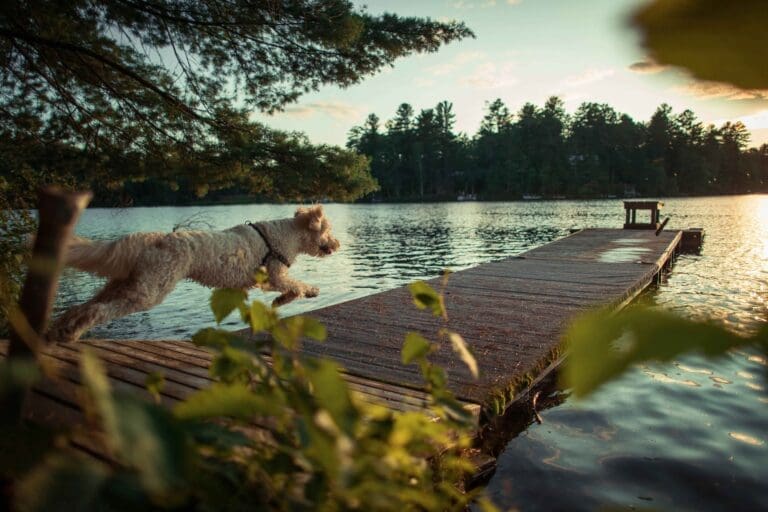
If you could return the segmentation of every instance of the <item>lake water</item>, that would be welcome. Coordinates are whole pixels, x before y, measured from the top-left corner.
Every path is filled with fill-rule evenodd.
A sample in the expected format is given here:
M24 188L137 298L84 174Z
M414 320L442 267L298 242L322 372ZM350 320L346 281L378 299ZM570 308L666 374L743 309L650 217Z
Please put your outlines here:
M747 510L768 509L768 363L762 354L738 351L716 361L690 355L669 365L638 368L584 401L569 400L541 413L544 423L532 425L509 443L499 458L497 472L488 485L488 493L501 508L519 507L523 510L593 510L604 506L622 509ZM343 249L328 259L299 258L291 274L322 289L319 298L296 301L283 309L284 314L303 312L385 290L419 279L434 277L444 268L461 269L510 256L566 235L572 227L619 227L623 222L623 208L620 200L493 203L463 203L325 206ZM766 320L768 305L768 196L669 199L663 213L672 217L668 228L704 227L707 233L701 255L681 255L668 279L642 299L693 318L712 317L738 332L749 333ZM88 209L76 230L82 236L106 240L136 231L166 231L185 221L201 228L221 229L250 220L269 220L293 215L292 206L246 205L239 206ZM90 335L109 338L184 338L214 322L207 306L209 290L185 281L159 307L96 328ZM69 269L63 276L56 310L90 298L102 281ZM250 297L271 300L274 295L255 291ZM239 327L232 319L227 325Z

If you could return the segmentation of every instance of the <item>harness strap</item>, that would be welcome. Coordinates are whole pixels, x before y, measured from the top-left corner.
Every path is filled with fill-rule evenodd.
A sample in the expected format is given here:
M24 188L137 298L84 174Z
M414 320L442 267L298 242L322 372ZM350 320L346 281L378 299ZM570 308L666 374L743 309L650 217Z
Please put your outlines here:
M270 258L276 259L287 267L290 267L290 262L278 251L273 247L265 233L262 225L256 223L246 222L246 224L256 230L264 241L268 249L267 253L262 260L261 266L265 266Z

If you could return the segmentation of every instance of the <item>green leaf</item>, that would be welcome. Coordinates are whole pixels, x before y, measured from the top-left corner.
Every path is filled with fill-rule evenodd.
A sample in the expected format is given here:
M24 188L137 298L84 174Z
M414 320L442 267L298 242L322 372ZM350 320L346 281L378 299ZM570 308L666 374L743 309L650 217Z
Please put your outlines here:
M247 295L245 291L241 289L227 288L213 290L210 300L210 305L217 323L221 323L229 314L240 306L245 302Z
M168 411L156 405L144 402L133 396L113 396L104 366L91 350L83 349L81 353L81 369L86 392L101 419L107 443L123 464L138 469L142 484L150 493L167 496L183 479L182 475L186 467L188 456L185 435Z
M457 333L449 331L444 331L451 342L453 349L460 357L462 361L466 364L473 376L477 379L479 376L478 366L475 358L469 349L464 339Z
M254 333L271 330L276 321L276 315L273 309L258 301L253 301L251 305L250 314L250 320L251 328Z
M161 393L165 385L165 378L163 372L152 372L148 374L145 380L145 386L148 391L153 397L157 403L161 403L160 402Z
M734 347L757 344L757 340L740 337L710 322L697 322L686 320L665 312L637 308L615 315L609 315L603 312L592 312L577 318L568 329L566 337L569 354L563 373L565 385L572 388L575 396L584 396L592 392L605 383L619 376L634 364L653 361L666 362L689 352L697 352L709 357L722 356Z
M211 348L220 350L231 345L231 343L237 336L226 330L207 327L200 330L193 335L191 339L196 346Z
M323 324L314 318L305 316L303 319L303 331L305 336L320 342L325 341L327 337L327 333L326 328Z
M245 339L232 332L221 329L211 328L203 328L192 336L192 342L197 346L209 348L220 351L226 348L233 348L244 351L258 353L260 347L264 343L257 340Z
M476 502L481 512L502 512L487 496L480 496Z
M477 426L474 416L471 413L464 405L453 397L445 394L435 397L434 406L438 408L443 418L462 425L469 427Z
M175 406L173 412L176 417L184 420L228 417L242 419L248 419L256 415L268 416L280 413L279 404L274 403L262 396L258 396L249 389L247 385L240 383L226 384L218 383L209 388L197 391Z
M36 468L16 485L16 509L28 512L44 512L56 510L66 510L70 512L84 512L98 509L98 497L109 476L107 468L91 459L81 456L57 454L51 456L41 465Z
M59 436L59 432L34 424L21 423L8 421L9 425L0 427L0 478L15 480L38 464L54 450L56 441Z
M432 386L433 390L440 390L444 389L447 383L447 380L445 372L441 367L430 364L422 365L422 373L427 382Z
M414 332L407 332L401 353L402 363L407 364L424 359L430 351L432 347L431 343L418 333Z
M263 285L269 282L269 275L267 270L265 266L260 266L257 270L255 274L255 281L257 285Z
M415 305L420 309L429 309L433 315L439 317L445 315L445 311L443 299L430 285L422 281L417 281L407 285L410 291Z
M448 439L444 437L447 431L444 426L435 421L428 415L422 413L412 412L408 412L397 415L388 441L394 447L405 447L412 443L424 444L424 446L428 446L432 440L438 443ZM436 445L431 448L438 449Z
M304 318L300 316L295 316L283 319L278 322L272 330L272 336L280 345L289 350L296 350L299 346L304 330Z
M96 409L93 412L97 413L100 417L105 430L108 434L117 431L117 414L112 397L112 393L110 384L107 378L106 369L91 349L87 348L81 351L81 356L80 363L84 386L91 405Z
M220 379L224 382L230 383L237 381L245 381L249 380L251 374L256 368L251 356L247 353L240 350L229 347L225 347L221 351L213 360L209 368L209 372L212 377Z
M326 477L334 481L338 478L338 475L341 468L337 447L336 438L325 429L319 427L314 424L315 418L313 418L311 423L302 421L299 423L304 423L304 454L313 461L315 471L323 471ZM318 417L324 417L321 413Z
M11 392L26 389L38 381L41 376L39 368L35 361L30 358L13 358L4 360L0 364L0 396L3 396Z
M151 494L175 500L184 498L179 492L183 486L191 458L186 432L167 410L157 405L145 402L133 396L119 396L115 398L118 422L117 429L107 434L123 463L138 470L141 484Z
M642 6L634 15L633 20L641 32L644 45L657 63L684 67L698 79L730 83L744 89L768 89L768 29L768 8L764 0L741 0L735 3L718 0L656 0Z
M223 450L230 450L239 447L243 447L250 446L254 443L254 439L237 430L234 430L216 422L208 421L198 421L187 424L187 430L196 443L206 446L214 447Z
M348 435L352 435L355 419L355 412L347 384L340 375L338 366L333 362L326 360L319 360L316 365L308 365L306 369L313 388L313 394L319 406L328 411L336 424L340 428Z

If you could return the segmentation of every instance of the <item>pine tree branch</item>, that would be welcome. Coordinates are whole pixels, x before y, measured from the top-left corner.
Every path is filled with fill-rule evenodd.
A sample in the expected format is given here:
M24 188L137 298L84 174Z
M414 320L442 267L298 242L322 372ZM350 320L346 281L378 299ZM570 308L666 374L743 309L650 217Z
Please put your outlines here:
M21 40L33 45L44 46L58 50L87 56L107 66L121 74L133 80L143 87L150 90L187 115L199 121L210 123L212 120L199 115L187 104L172 94L164 90L125 66L97 52L85 47L68 42L49 39L25 32L9 30L0 28L0 36L12 40Z

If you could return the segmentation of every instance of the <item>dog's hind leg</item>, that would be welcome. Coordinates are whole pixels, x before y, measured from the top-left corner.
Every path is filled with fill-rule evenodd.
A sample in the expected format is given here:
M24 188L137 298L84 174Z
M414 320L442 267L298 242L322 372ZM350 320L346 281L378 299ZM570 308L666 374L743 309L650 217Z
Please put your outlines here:
M86 303L71 308L56 320L47 335L48 339L67 342L78 340L85 332L94 326L135 312L147 310L161 302L174 288L176 283L185 276L177 267L170 272L167 267L160 266L140 271L136 271L126 279L111 279L98 294Z

